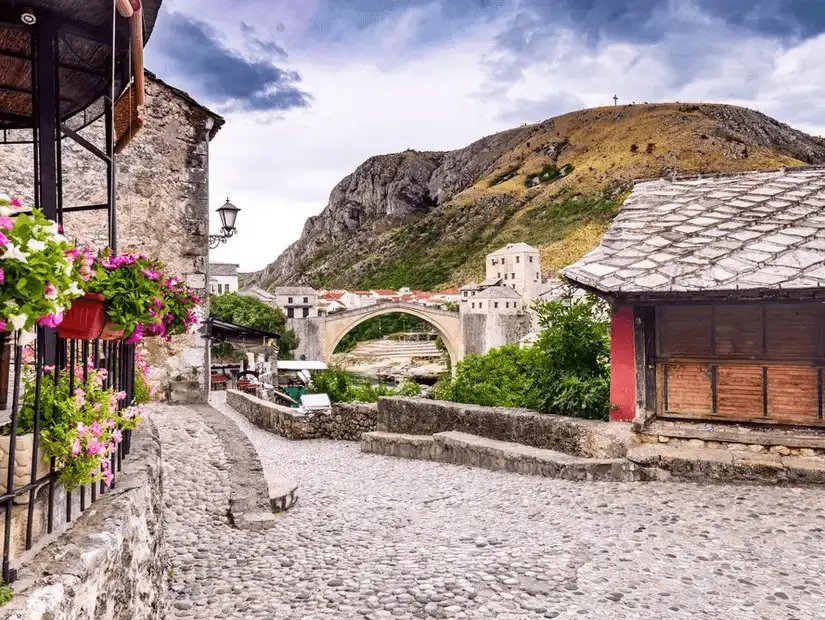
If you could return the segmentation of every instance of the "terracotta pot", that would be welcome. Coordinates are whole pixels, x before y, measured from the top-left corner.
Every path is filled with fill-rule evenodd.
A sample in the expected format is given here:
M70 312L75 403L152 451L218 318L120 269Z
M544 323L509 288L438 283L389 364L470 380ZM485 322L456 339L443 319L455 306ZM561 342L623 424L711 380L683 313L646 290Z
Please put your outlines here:
M74 301L65 316L63 321L58 327L58 335L62 338L69 338L83 340L93 340L98 338L103 330L108 320L106 313L105 298L100 294L88 293L81 298Z
M15 448L14 485L15 489L25 486L31 482L32 459L34 444L34 433L16 436ZM0 436L0 488L5 494L8 474L10 436ZM37 469L37 477L41 478L49 471L50 465L49 459L41 447L38 448L39 458ZM30 495L28 492L18 496L14 501L15 504L28 504Z

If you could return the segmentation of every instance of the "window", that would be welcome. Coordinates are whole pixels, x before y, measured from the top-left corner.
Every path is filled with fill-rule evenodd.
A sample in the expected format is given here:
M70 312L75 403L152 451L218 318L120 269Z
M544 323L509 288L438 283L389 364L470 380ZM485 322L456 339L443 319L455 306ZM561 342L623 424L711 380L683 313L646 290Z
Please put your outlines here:
M539 280L540 280L540 273L538 272L536 272L536 279Z
M516 256L515 262L518 264L520 261L520 257L518 256Z
M508 274L505 273L504 278L506 281L508 278Z
M529 256L528 259L529 257L529 262L532 263L533 261L533 256Z
M511 279L514 280L515 278L515 273L511 273Z
M293 297L288 297L288 302L286 302L290 304L293 303Z
M509 310L510 302L505 302L505 308L508 308Z
M303 309L303 317L305 318L309 316L309 308L305 307Z
M483 302L479 302L479 309L483 309Z
M501 279L501 272L498 272L497 275L498 279Z
M494 308L497 309L498 307L498 302L494 302Z
M471 304L471 308L474 309L475 309L475 302L472 302Z
M303 299L303 303L308 303L308 297L304 297Z
M506 264L506 258L502 258L501 260L502 264Z
M287 318L294 318L294 308L290 307L288 308L287 309Z

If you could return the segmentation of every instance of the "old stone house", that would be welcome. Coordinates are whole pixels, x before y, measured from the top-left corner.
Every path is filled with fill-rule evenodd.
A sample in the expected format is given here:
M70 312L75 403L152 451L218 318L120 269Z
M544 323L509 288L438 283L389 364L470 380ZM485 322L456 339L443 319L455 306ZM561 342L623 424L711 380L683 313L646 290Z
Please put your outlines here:
M209 296L207 287L209 212L208 154L209 144L225 121L221 117L200 104L184 92L169 85L147 71L145 106L140 111L144 126L124 151L116 156L116 176L119 253L142 252L163 260L169 271L184 278L205 300ZM178 377L195 378L203 385L206 356L205 340L198 334L176 337L170 342L157 338L146 339L142 348L153 368L152 382L164 389ZM105 164L71 140L63 139L62 155L64 207L106 203ZM0 145L0 161L4 167L3 191L31 205L33 193L31 145ZM71 238L96 250L103 249L107 243L106 211L65 213L66 233ZM103 146L104 124L99 119L81 131L81 135L96 145Z
M531 300L538 296L541 280L540 253L536 248L524 243L513 243L487 255L485 263L486 273L486 281L501 281L503 285L513 289L517 292L526 300Z
M825 168L801 169L671 181L661 180L638 184L604 237L600 246L563 272L569 280L613 302L612 343L611 418L645 424L657 418L778 425L825 426L823 372L825 350Z
M213 295L219 295L232 292L237 292L239 287L238 268L239 264L223 263L210 263L209 268L209 292Z

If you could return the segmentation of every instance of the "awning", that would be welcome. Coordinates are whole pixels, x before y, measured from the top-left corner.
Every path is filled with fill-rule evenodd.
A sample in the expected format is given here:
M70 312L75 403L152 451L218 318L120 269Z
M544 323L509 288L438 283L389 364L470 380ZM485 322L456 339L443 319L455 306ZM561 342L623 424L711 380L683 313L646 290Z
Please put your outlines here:
M207 338L220 341L243 341L271 339L279 340L279 335L277 334L255 329L233 324L216 318L210 318L207 322Z
M293 371L307 370L318 371L328 370L328 366L326 363L319 361L295 360L278 360L277 365L278 370Z

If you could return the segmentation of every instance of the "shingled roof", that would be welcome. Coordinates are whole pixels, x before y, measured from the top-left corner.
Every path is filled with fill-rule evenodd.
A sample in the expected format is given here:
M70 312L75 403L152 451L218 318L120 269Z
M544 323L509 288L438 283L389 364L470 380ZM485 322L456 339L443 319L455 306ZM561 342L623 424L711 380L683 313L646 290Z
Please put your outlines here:
M825 168L812 167L773 172L749 173L714 177L642 182L637 185L598 246L579 261L563 270L563 275L571 281L613 296L639 296L656 297L673 293L742 291L752 293L765 290L800 291L825 286Z

